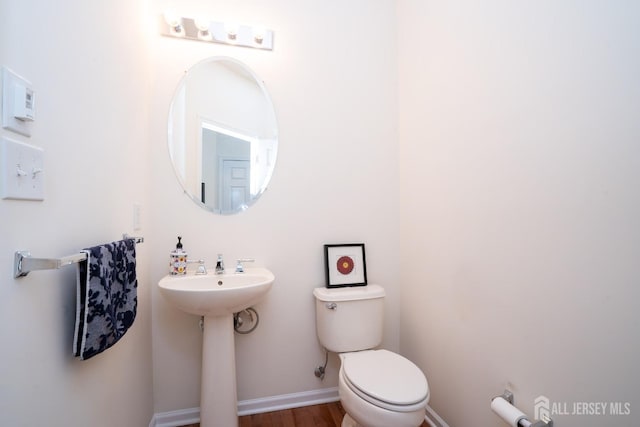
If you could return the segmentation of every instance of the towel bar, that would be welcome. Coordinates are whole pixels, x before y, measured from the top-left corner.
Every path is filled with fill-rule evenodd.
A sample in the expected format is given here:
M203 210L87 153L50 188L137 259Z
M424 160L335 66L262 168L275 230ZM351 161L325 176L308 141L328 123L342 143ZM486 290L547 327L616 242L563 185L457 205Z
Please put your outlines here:
M58 269L64 266L78 263L87 259L87 254L83 252L60 258L36 258L32 257L29 251L16 251L14 258L14 278L24 277L30 272L35 270ZM143 237L131 237L133 236L123 235L123 239L133 239L137 243L145 242Z
M130 236L127 234L123 234L123 240L129 239L133 239L134 240L136 244L145 242L144 241L144 237L136 236Z

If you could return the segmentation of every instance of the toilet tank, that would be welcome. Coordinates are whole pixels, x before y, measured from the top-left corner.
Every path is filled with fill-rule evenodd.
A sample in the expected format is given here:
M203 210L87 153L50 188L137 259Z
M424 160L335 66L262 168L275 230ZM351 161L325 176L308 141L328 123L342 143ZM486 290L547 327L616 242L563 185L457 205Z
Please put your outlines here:
M384 318L384 303L385 291L380 285L368 285L366 286L335 288L315 288L313 292L316 302L316 327L318 338L322 346L330 351L338 353L370 349L375 347L382 343Z

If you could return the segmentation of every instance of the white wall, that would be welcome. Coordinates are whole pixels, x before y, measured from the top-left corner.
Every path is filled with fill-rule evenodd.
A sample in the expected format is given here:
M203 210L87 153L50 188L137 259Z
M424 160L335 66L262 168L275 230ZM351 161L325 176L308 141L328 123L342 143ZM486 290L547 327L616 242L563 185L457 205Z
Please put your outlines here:
M489 399L510 387L520 407L533 416L533 398L543 394L555 402L566 402L570 411L574 402L631 402L632 415L612 417L556 416L558 426L628 426L640 423L639 375L635 365L640 358L638 303L640 268L640 143L640 79L640 7L637 2L555 1L518 2L494 1L453 3L417 0L398 1L401 171L401 261L402 281L401 350L426 370L432 391L431 405L452 426L501 424L489 409Z
M203 258L213 268L217 253L223 253L228 267L233 268L236 258L252 257L275 273L276 283L267 298L257 306L261 323L254 333L236 337L239 400L336 387L337 358L332 358L324 383L313 376L314 368L325 360L317 340L312 288L324 285L323 252L324 243L362 242L366 244L369 280L384 286L389 290L386 346L398 348L398 248L397 164L394 1L329 2L276 0L272 2L224 0L210 4L203 2L153 2L158 15L169 6L189 17L199 13L219 20L262 25L275 30L275 49L271 52L172 39L153 34L152 41L154 80L151 121L153 195L150 208L152 213L151 278L154 283L166 274L168 254L181 234L185 248L195 258ZM231 56L245 63L263 79L273 101L279 126L279 145L276 169L268 190L250 210L234 216L216 216L199 208L183 192L174 176L166 146L166 118L174 90L185 70L202 59L215 55ZM199 406L201 334L196 316L183 314L171 307L154 291L153 332L155 412L162 412Z
M119 426L138 427L147 425L152 414L150 319L150 281L147 273L150 248L146 243L138 248L138 316L131 330L113 348L87 361L74 360L71 352L75 314L75 268L33 272L27 277L14 281L12 267L14 250L30 250L36 257L58 257L72 254L85 247L119 239L123 232L132 233L133 203L147 204L148 158L148 99L145 15L140 3L132 5L129 1L99 3L68 0L53 2L30 0L0 0L0 64L9 67L32 82L36 92L36 121L33 125L33 136L29 139L2 129L0 135L45 148L46 199L42 202L0 200L0 424L15 426Z

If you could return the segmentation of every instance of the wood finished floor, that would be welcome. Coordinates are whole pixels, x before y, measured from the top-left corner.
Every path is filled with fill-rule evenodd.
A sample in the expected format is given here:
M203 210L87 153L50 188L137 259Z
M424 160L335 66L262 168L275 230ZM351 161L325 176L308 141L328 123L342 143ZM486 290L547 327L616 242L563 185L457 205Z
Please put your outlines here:
M325 404L309 406L278 411L244 416L239 417L239 427L340 427L343 416L345 412L339 401ZM201 424L192 424L182 427L199 427ZM428 427L425 421L420 427Z

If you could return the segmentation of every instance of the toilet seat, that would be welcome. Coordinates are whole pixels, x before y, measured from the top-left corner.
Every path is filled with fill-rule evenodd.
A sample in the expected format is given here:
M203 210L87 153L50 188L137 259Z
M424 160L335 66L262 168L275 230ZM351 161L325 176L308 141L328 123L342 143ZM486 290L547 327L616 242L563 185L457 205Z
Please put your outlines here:
M396 412L409 412L424 408L429 399L429 390L427 381L423 373L414 363L399 355L387 350L372 350L341 354L342 361L341 374L348 387L361 398L376 406Z

